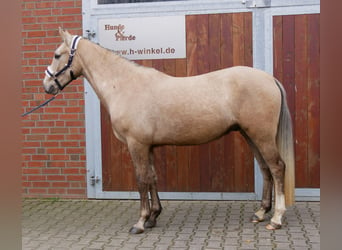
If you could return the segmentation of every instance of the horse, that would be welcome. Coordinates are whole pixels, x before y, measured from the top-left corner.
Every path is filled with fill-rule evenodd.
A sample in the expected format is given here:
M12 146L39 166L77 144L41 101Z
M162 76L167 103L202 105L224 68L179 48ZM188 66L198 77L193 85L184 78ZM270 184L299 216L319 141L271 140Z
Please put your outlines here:
M67 31L59 28L62 44L56 49L51 65L47 67L43 85L47 94L58 95L68 84L81 75L87 79L110 116L112 129L116 137L127 145L134 167L137 185L140 197L140 217L129 231L133 234L143 233L145 229L154 227L162 209L157 188L157 178L153 163L153 147L163 145L195 145L208 142L223 136L233 130L240 131L252 150L259 164L263 178L263 190L260 208L252 215L251 221L255 223L263 221L267 212L272 209L272 195L274 186L275 207L273 216L265 227L271 231L282 227L282 219L287 207L294 204L294 150L291 117L287 103L285 90L279 81L266 72L246 66L236 66L191 77L173 77L151 68L138 65L80 36L72 35Z

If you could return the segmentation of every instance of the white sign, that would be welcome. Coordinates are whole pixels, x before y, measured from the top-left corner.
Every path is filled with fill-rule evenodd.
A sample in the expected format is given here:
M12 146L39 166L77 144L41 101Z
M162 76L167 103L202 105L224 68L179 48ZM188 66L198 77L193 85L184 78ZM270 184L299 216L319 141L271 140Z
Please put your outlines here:
M98 20L99 40L100 45L107 48L124 57L135 60L140 59L153 59L176 58L186 58L186 43L185 20L185 16L166 16L164 17L150 17L128 18L104 19Z

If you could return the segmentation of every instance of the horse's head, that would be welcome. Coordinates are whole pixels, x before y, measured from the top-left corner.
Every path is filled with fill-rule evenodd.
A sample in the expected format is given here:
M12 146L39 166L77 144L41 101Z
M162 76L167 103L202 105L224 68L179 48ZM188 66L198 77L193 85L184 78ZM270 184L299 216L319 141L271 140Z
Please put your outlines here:
M59 33L63 39L63 43L58 47L54 54L54 57L50 66L48 66L46 72L45 70L46 75L43 81L43 85L45 90L48 94L57 94L73 80L77 78L81 74L81 70L77 62L75 62L76 56L75 55L78 43L81 38L80 36L73 36L67 31L65 31L59 28Z

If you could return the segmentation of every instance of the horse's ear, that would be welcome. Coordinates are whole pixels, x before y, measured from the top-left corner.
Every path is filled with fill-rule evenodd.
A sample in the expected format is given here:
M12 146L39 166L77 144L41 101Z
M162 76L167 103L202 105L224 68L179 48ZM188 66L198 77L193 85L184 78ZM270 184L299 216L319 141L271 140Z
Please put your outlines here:
M69 46L70 46L72 38L71 34L68 31L64 30L60 27L59 28L59 33L65 43Z

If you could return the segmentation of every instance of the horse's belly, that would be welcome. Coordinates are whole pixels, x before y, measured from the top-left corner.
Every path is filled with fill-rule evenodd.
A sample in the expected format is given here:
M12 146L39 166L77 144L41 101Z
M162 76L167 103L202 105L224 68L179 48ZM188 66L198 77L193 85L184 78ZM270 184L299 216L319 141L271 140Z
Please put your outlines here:
M188 145L199 144L208 142L221 136L226 133L232 124L231 122L228 122L223 119L205 119L202 117L192 117L194 118L185 121L179 120L171 120L166 124L157 128L154 134L153 140L154 144L167 144Z

